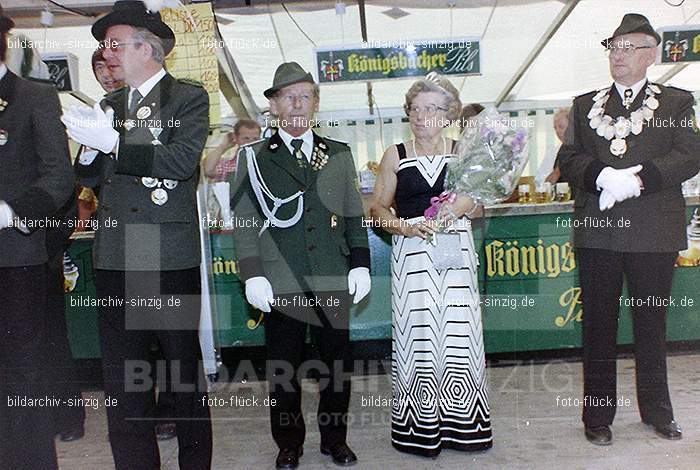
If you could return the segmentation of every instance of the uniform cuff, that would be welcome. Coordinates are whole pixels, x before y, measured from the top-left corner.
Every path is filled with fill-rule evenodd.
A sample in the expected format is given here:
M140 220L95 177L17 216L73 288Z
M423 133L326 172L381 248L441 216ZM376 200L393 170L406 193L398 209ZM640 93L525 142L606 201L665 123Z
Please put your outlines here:
M370 268L370 252L369 248L361 247L356 247L354 248L350 248L350 270L358 267L363 267Z
M584 187L588 192L593 193L598 193L599 191L596 182L597 178L602 170L607 166L602 162L598 160L594 160L587 166L584 172Z
M154 145L150 144L142 145L144 144L134 145L125 143L125 138L123 135L118 142L118 148L116 169L116 173L126 174L138 176L148 176L152 173L154 157Z

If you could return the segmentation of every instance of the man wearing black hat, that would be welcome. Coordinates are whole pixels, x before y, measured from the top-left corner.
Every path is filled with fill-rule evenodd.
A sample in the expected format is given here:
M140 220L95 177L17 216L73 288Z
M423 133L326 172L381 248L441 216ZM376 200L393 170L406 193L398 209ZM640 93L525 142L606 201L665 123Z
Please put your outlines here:
M129 85L110 94L92 110L74 110L63 117L71 137L80 143L100 151L94 159L80 161L75 170L83 181L100 185L100 203L96 217L98 224L93 249L96 285L105 395L118 404L107 408L110 441L116 468L126 470L159 468L160 461L154 428L154 399L151 389L148 358L151 344L155 339L161 345L173 383L167 382L163 370L157 375L160 389L170 387L174 394L180 469L207 469L211 467L212 437L198 337L200 310L200 257L196 191L199 161L208 133L208 95L200 85L172 77L163 68L164 58L173 48L175 41L173 33L156 12L149 12L141 1L117 1L112 11L92 25L92 34L104 47L103 56L116 79Z
M57 469L51 406L45 399L52 396L44 369L47 359L47 333L50 325L47 307L47 271L46 228L56 223L51 217L69 198L74 188L74 183L65 131L60 122L61 105L54 87L24 80L10 72L4 63L7 51L7 33L14 25L11 19L4 16L0 6L0 282L0 396L0 467L7 468Z
M587 439L598 446L612 443L611 425L616 411L616 339L623 281L625 277L632 304L637 398L642 421L652 427L664 439L681 439L682 433L674 418L667 382L666 359L666 305L670 296L675 259L679 250L685 249L685 204L680 184L700 171L700 136L694 123L693 96L685 91L648 82L646 70L654 61L660 38L643 15L628 13L612 36L601 43L608 49L610 70L615 83L609 87L577 97L574 102L567 138L559 153L561 172L576 188L574 243L577 254L583 307L583 334L584 399L583 420Z
M352 465L358 460L346 443L350 384L349 320L350 295L354 295L353 303L358 303L370 290L368 239L366 229L362 225L363 212L357 184L353 156L347 144L317 135L311 129L313 116L319 106L319 90L310 73L305 72L299 64L292 62L281 65L276 71L272 87L264 92L279 130L271 137L242 147L238 155L238 164L231 205L238 219L250 221L234 231L235 246L241 278L245 281L246 298L251 305L266 313L265 329L272 435L280 450L276 460L276 468L296 468L303 451L305 425L301 409L301 370L318 369L320 394L318 421L321 438L321 453L329 455L338 465ZM305 338L309 326L312 339L322 361L303 363Z

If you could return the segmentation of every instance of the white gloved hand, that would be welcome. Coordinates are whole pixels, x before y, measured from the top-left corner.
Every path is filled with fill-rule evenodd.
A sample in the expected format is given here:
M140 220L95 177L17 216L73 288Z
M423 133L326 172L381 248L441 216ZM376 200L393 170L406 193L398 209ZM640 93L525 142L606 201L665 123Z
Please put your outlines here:
M4 229L8 227L12 224L12 220L14 213L8 204L4 201L0 201L0 230Z
M350 295L354 294L353 303L356 304L360 302L370 291L371 287L371 280L368 267L358 267L350 270L348 274L348 287Z
M641 187L636 175L643 168L641 164L627 168L618 170L611 167L606 167L601 171L596 180L596 184L599 189L608 190L612 195L617 203L632 197L638 197L641 193Z
M269 281L264 277L259 276L248 279L245 283L245 292L247 301L255 308L269 314L271 310L271 305L274 304L274 297L272 287Z
M613 207L616 201L616 200L612 193L606 189L604 189L601 194L599 200L599 207L601 211L607 210Z
M113 128L112 124L114 112L110 107L105 113L97 102L91 111L85 107L73 107L61 117L61 120L67 128L68 134L74 141L105 153L111 153L116 146L119 139L119 133Z

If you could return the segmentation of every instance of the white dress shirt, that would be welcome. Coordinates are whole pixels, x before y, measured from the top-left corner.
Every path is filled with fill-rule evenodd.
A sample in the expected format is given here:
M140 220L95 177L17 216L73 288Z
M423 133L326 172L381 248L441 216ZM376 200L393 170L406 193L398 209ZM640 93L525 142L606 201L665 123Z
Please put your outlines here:
M626 86L615 82L615 86L620 97L624 100L624 91L631 88L633 93L630 102L633 102L636 98L638 94L647 81L647 77L645 77L631 86Z
M161 69L144 82L137 88L142 97L145 98L152 90L161 79L166 75L166 71L162 68ZM129 109L131 109L131 102L133 98L133 94L135 89L130 87L129 96Z
M304 154L310 163L313 150L313 134L310 128L301 135L295 138L281 128L277 130L281 138L293 156L295 151L290 142L294 139L302 139L303 143L301 147L301 150Z

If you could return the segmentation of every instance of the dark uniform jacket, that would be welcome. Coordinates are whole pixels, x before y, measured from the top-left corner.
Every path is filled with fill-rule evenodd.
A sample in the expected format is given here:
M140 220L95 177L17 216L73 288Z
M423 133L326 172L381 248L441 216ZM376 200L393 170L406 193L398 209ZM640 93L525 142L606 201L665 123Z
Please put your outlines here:
M167 73L132 112L128 113L128 87L109 93L102 102L103 108L110 105L114 110L115 128L120 134L117 157L100 153L90 165L75 164L81 185L100 188L100 202L96 216L98 227L93 248L94 268L113 270L179 270L199 266L200 252L196 195L200 159L208 133L209 121L209 108L208 95L200 85L186 80L178 80Z
M367 232L362 223L363 210L358 188L353 156L350 149L346 144L314 134L314 149L328 155L328 162L317 172L307 164L302 169L279 135L275 134L271 138L252 143L239 149L237 173L231 176L232 199L231 203L236 223L233 233L240 277L244 280L257 276L264 276L270 281L275 295L307 291L322 292L347 290L347 273L350 268L370 266ZM304 192L304 207L301 219L290 228L270 227L258 236L265 219L252 188L247 168L246 148L254 152L264 182L276 197L286 198L300 190ZM276 216L280 219L287 220L297 211L297 200L279 207ZM265 201L271 208L271 200Z
M0 199L8 203L20 221L26 221L30 234L25 234L13 227L0 230L0 267L26 266L43 264L47 259L45 240L46 227L54 223L52 216L67 201L74 189L74 183L65 128L60 120L61 108L55 87L22 79L8 71L0 82L0 103L7 103L0 113L0 142L6 142L0 146Z
M695 125L692 95L684 90L658 85L662 93L655 95L660 105L654 112L653 120L645 123L639 136L631 134L626 138L627 150L620 159L609 151L610 141L597 135L589 124L588 114L592 107L595 91L578 97L574 100L566 141L558 155L562 175L576 187L574 222L574 246L579 247L604 249L622 252L671 252L685 249L687 244L685 230L685 202L681 188L682 182L692 177L700 171L700 136ZM618 169L630 167L638 164L644 165L639 175L644 185L641 196L616 203L611 210L599 211L599 192L596 187L596 179L602 169L608 166ZM616 88L612 85L605 113L614 118L621 116L629 117L630 112L639 109L645 96L645 86L641 89L629 110L625 109Z

